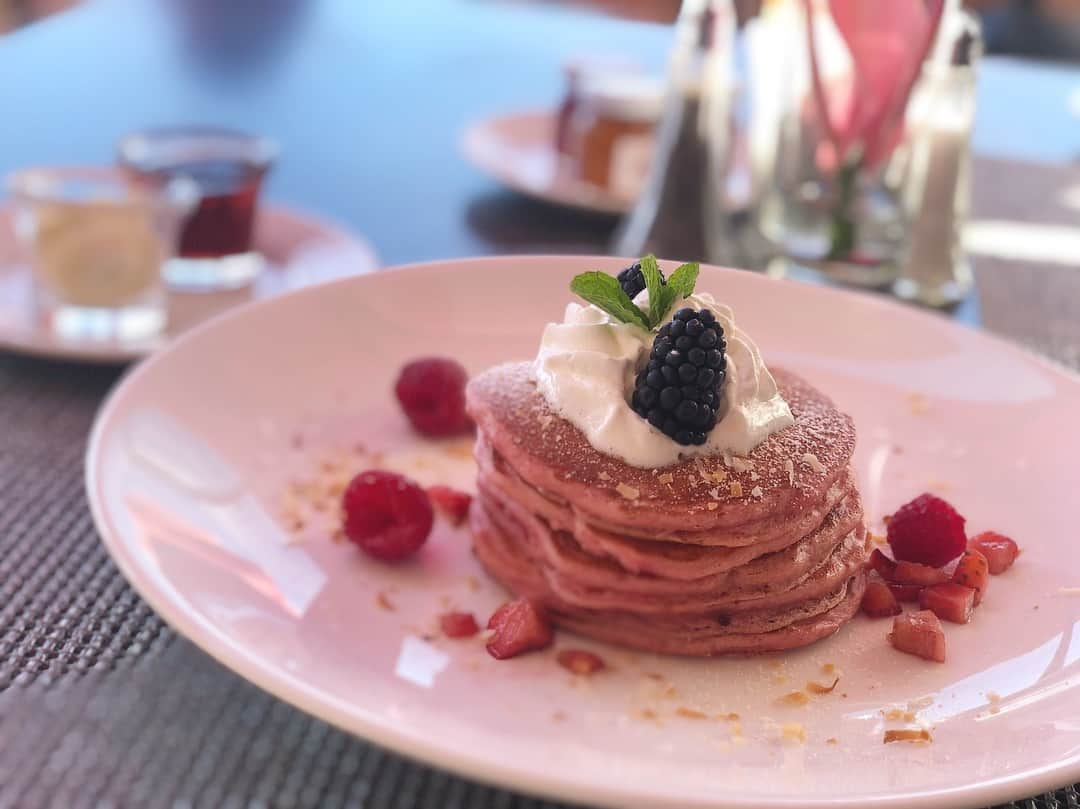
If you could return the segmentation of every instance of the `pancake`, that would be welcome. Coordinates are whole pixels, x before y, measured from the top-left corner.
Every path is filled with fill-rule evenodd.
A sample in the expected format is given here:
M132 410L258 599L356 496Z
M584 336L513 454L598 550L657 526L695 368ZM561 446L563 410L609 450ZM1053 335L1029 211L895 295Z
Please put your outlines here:
M623 646L656 653L699 656L774 651L806 645L833 633L857 611L864 586L864 574L858 569L830 591L778 609L762 609L733 614L727 613L650 615L621 610L583 609L569 605L551 591L534 565L524 556L499 557L506 549L498 540L500 532L484 508L473 508L470 516L478 556L491 575L513 591L534 601L559 626L585 636Z
M629 572L613 558L589 554L569 532L556 530L513 500L494 493L481 477L478 484L482 509L486 508L519 550L536 564L549 568L557 575L589 587L608 589L622 593L690 596L700 594L730 593L762 588L781 589L786 584L792 586L822 564L845 538L862 525L863 511L856 491L838 505L814 531L780 551L762 554L737 566L718 572L710 572L703 568L697 578L676 578Z
M828 491L823 502L796 518L775 520L762 523L762 533L757 541L736 547L702 545L656 540L643 540L594 528L569 506L560 506L526 484L503 465L496 463L486 442L481 439L477 442L478 482L494 499L514 503L531 512L554 530L570 533L585 551L595 556L611 558L628 573L657 575L666 578L690 581L731 570L765 554L791 546L815 531L839 502L857 494L853 476L847 472Z
M706 621L690 622L682 626L660 624L631 615L615 616L604 614L597 615L555 616L556 622L565 629L589 637L621 646L651 653L702 657L725 654L758 654L798 648L823 639L835 633L858 612L865 586L865 574L859 573L847 583L845 596L836 606L824 612L767 632L744 634L728 633Z
M476 509L478 524L474 526L474 548L479 559L496 579L511 584L511 588L543 603L550 601L577 608L600 610L616 609L654 615L720 612L731 614L753 610L784 608L831 592L861 568L867 556L866 535L859 517L849 532L837 537L835 529L823 533L829 541L813 555L790 552L766 556L714 586L692 590L684 583L655 578L636 581L633 588L615 570L607 581L583 581L573 574L580 574L582 568L564 564L562 559L540 558L535 526L526 526L519 516L480 493ZM568 552L564 544L556 553Z
M715 456L681 460L662 469L641 469L594 449L577 427L554 413L536 387L528 362L498 366L476 377L467 388L467 407L477 426L477 496L470 513L474 552L489 574L519 596L530 599L560 627L594 638L652 652L697 655L774 651L805 645L835 632L857 610L865 585L864 567L869 551L862 506L850 463L855 443L854 425L829 399L794 374L774 369L773 375L795 418L793 424L768 436L746 457Z
M744 459L713 457L683 460L658 471L633 467L592 447L578 428L553 412L534 384L530 363L513 363L492 368L473 379L467 389L467 407L482 436L501 455L520 478L539 491L571 504L593 525L640 538L684 541L687 533L727 529L803 513L818 505L847 467L855 447L855 431L851 419L837 410L830 400L792 372L773 370L780 394L787 400L795 420L794 424L769 436Z

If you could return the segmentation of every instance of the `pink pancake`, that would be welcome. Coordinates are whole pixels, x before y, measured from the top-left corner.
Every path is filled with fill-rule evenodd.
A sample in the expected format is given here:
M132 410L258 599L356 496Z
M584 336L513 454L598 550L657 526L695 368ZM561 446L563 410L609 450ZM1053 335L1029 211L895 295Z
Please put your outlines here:
M488 551L499 544L492 541L493 526L484 509L473 508L470 517L480 559L494 576L510 589L537 602L557 625L585 636L648 652L697 656L738 653L758 653L802 646L832 634L857 611L864 586L864 575L860 570L824 596L797 604L786 610L768 610L736 616L720 613L708 615L642 615L624 611L580 609L568 606L552 595L527 559L520 558L493 563Z
M633 467L592 447L580 430L554 413L536 388L529 362L494 367L471 380L467 390L467 407L482 437L502 456L517 475L534 488L571 505L597 527L647 539L687 541L685 534L726 529L803 513L821 503L827 491L845 471L855 446L855 431L850 418L838 411L829 399L789 371L773 370L780 391L791 407L796 423L767 437L745 460L713 457L682 461L658 471Z
M846 473L827 491L825 499L819 506L792 520L779 520L764 527L765 532L758 541L738 547L712 546L638 539L595 529L570 508L552 502L505 468L505 462L496 464L489 448L481 437L477 444L478 481L495 499L512 502L533 513L555 530L572 534L583 550L593 556L613 559L625 572L648 574L670 579L690 581L729 571L765 554L791 546L815 531L839 502L857 493L852 475Z
M734 612L786 608L805 600L822 597L835 589L863 567L868 553L865 532L861 524L839 540L816 567L804 566L793 579L778 570L774 578L749 578L741 583L697 593L687 591L685 583L656 580L652 592L634 592L611 586L585 583L566 573L565 566L554 567L545 560L539 560L530 546L537 539L520 520L481 493L473 510L487 523L481 536L474 527L474 550L494 577L505 582L517 580L511 588L540 601L550 597L571 607L596 610L620 610L653 615ZM521 589L524 574L531 580L526 592ZM770 570L769 558L764 556L763 570Z
M595 450L577 428L552 412L532 381L530 364L501 365L473 379L467 390L468 410L477 424L478 494L470 515L476 555L491 575L519 595L531 599L559 625L588 636L648 651L692 655L771 651L805 645L835 632L856 611L865 585L863 569L869 551L862 508L850 462L855 440L853 423L816 390L789 372L773 371L781 393L790 404L796 423L768 437L745 458L715 457L682 460L664 469L639 469Z
M553 530L542 520L511 499L495 493L482 477L478 482L481 503L517 544L519 551L538 565L551 569L555 575L591 589L600 589L630 596L649 595L685 598L701 595L710 596L766 589L774 590L794 585L819 567L848 536L861 527L863 515L857 492L840 503L815 530L799 541L777 552L763 554L743 564L718 573L709 573L694 579L676 579L627 571L611 558L592 555L579 545L571 533ZM501 517L500 511L513 517L512 521Z

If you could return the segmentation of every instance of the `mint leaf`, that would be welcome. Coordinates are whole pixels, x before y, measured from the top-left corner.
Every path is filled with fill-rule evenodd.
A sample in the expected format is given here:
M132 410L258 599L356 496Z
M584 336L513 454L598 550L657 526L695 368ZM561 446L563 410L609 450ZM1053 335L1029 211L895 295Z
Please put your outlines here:
M668 284L660 289L660 303L654 321L654 327L658 327L667 321L670 311L678 295L675 289Z
M639 263L649 297L649 307L648 318L651 328L655 328L660 325L666 312L664 304L667 297L665 288L657 261L653 255L649 255L642 258Z
M616 278L598 271L592 271L575 276L570 285L571 291L614 317L622 322L638 325L648 330L650 326L645 316L621 287Z
M677 268L669 277L667 283L668 288L674 291L676 295L684 298L689 296L693 293L700 270L700 265L696 262L686 263Z

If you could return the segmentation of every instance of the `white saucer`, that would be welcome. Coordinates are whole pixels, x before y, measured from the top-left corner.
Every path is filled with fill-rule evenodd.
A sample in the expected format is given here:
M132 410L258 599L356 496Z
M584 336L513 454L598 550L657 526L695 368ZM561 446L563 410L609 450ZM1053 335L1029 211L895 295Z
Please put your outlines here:
M56 336L34 312L31 274L15 241L9 209L0 209L0 349L24 354L81 362L104 363L124 363L147 355L190 328L240 303L267 298L321 281L370 272L378 266L377 256L367 241L337 226L279 207L263 205L256 222L254 246L266 258L266 266L254 284L241 289L210 293L169 292L169 323L165 333L152 340L135 342L99 341L71 341Z

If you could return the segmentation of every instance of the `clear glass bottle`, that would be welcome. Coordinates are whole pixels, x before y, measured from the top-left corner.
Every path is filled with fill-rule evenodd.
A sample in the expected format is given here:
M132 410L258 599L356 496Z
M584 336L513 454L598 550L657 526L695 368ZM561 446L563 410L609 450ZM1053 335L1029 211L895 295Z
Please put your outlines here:
M947 58L928 61L913 98L906 121L908 134L900 182L902 203L909 218L909 248L892 291L899 297L935 307L947 307L962 301L973 288L972 270L962 247L962 230L968 216L970 193L970 146L976 99L976 66L983 50L979 20L965 11L957 10L943 18L940 47L946 48Z
M708 213L723 193L731 135L731 43L735 18L729 0L684 0L676 26L675 43L670 62L665 103L656 136L656 146L645 187L636 205L620 227L613 248L617 255L636 256L652 253L664 258L687 260L707 260L715 234L709 233L715 218Z
M908 89L902 80L911 59L925 55L900 48L877 48L878 58L859 66L830 3L814 0L808 3L788 3L784 29L773 36L776 58L784 67L774 71L785 79L776 86L778 114L774 155L769 162L770 175L756 212L758 229L772 244L784 271L808 270L840 283L872 288L887 288L896 278L904 260L907 232L906 215L887 172L894 117L903 114ZM884 4L867 3L863 18L846 37L859 39L881 35L885 20ZM845 134L836 133L836 110L879 109L880 115L844 120ZM873 69L881 86L855 80L856 73ZM874 93L890 99L883 110L879 99L868 101ZM922 47L923 41L904 44ZM859 58L865 63L867 48Z

